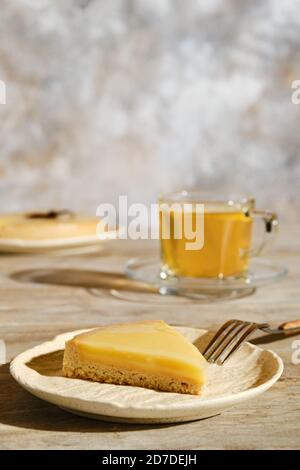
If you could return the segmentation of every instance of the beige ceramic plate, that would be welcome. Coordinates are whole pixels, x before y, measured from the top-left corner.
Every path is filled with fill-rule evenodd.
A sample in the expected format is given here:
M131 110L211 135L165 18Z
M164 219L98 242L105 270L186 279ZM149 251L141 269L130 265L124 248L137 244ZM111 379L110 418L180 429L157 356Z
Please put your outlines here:
M208 370L208 382L201 397L196 396L162 392L136 387L103 384L77 379L69 379L61 376L62 359L65 342L84 330L59 335L52 341L44 343L22 353L13 360L10 367L11 373L20 385L31 393L40 398L74 413L102 420L133 423L156 423L179 422L201 419L215 415L237 404L256 397L272 386L281 376L283 369L283 362L273 351L263 350L246 342L237 353L223 366L209 365ZM179 327L178 330L201 350L208 340L210 335L203 330Z
M78 237L43 240L33 240L35 241L19 239L0 239L0 252L5 253L42 253L52 251L62 251L75 253L85 251L89 251L97 249L101 247L103 241L116 239L118 235L118 231L103 232L102 236L92 236Z

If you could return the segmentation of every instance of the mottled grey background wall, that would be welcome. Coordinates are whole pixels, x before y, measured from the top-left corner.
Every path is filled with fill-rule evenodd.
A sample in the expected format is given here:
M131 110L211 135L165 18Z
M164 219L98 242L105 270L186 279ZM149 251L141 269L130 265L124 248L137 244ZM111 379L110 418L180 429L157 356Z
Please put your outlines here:
M0 0L0 78L7 84L7 104L0 106L0 166L1 210L52 207L76 207L93 212L101 201L115 201L120 193L129 195L132 200L153 201L159 193L186 186L222 191L241 191L255 194L261 206L276 207L282 217L300 218L299 180L300 172L300 107L291 103L291 82L300 77L300 0L293 0Z

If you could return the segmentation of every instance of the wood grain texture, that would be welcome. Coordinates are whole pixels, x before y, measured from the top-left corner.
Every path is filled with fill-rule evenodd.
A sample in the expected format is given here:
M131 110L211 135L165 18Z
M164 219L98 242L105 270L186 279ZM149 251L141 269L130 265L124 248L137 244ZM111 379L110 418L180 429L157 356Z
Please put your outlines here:
M150 243L115 242L103 253L80 256L51 257L47 256L0 256L0 337L6 344L7 361L24 350L64 332L109 323L129 320L159 318L173 324L215 329L224 321L230 318L258 321L267 321L274 325L299 318L300 308L300 227L286 226L282 232L273 259L286 264L290 270L288 277L280 282L259 290L253 295L236 300L205 304L178 298L161 298L151 293L139 291L140 301L135 302L112 296L109 289L110 280L114 289L118 287L122 297L133 293L126 290L126 281L120 274L127 258L138 253L150 253L156 250L155 244ZM245 449L300 448L300 366L292 363L292 342L299 339L299 335L276 341L269 337L264 341L267 347L281 355L285 364L285 374L274 387L256 400L237 407L211 419L178 425L163 425L157 426L104 423L73 416L28 394L10 376L7 363L0 367L0 449L7 449L175 449ZM96 276L94 271L109 272L110 275ZM69 271L69 277L61 274L63 269ZM261 338L254 339L263 346Z

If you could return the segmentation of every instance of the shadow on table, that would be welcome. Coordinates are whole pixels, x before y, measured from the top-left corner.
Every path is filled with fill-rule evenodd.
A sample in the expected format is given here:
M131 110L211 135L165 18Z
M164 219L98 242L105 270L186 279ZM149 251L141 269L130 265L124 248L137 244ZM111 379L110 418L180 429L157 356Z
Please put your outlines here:
M0 423L21 428L40 430L68 432L113 433L128 432L143 429L155 429L175 426L175 424L156 425L126 424L112 423L85 418L68 413L55 406L41 400L31 395L20 387L10 374L9 369L9 364L0 366Z
M86 288L92 295L97 295L97 290L123 291L145 294L156 294L161 295L158 287L154 285L149 284L129 278L123 273L95 271L76 269L52 268L35 269L19 271L10 274L10 278L16 281L21 282ZM192 292L182 294L173 288L172 295L164 295L164 297L178 297L203 303L211 303L219 301L225 301L250 296L256 291L252 288L244 289L232 296L231 292L225 289L221 292L204 292L202 296L195 297Z
M96 271L76 269L52 268L47 269L36 269L20 271L12 274L10 276L13 280L24 282L45 284L89 288L109 289L128 290L145 293L158 293L158 289L155 287L145 283L129 279L122 273Z

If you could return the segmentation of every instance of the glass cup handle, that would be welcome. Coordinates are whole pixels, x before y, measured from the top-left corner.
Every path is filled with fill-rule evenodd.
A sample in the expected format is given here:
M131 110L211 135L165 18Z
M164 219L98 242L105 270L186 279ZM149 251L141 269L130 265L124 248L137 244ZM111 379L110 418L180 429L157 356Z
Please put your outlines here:
M254 219L259 219L263 222L265 229L263 240L260 243L257 248L251 249L249 254L253 257L260 255L264 251L266 247L272 245L278 228L278 219L276 214L268 211L252 210L250 216Z

